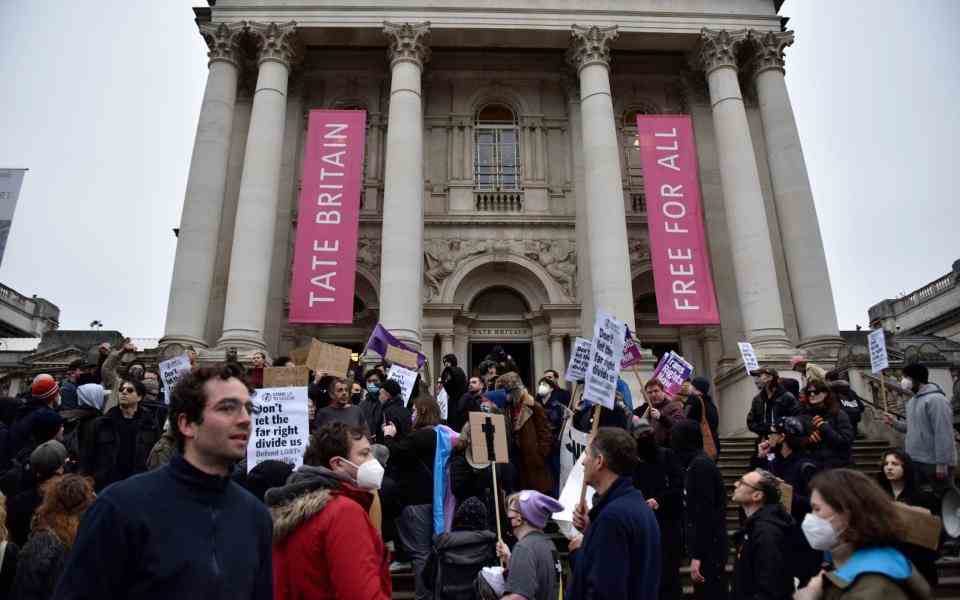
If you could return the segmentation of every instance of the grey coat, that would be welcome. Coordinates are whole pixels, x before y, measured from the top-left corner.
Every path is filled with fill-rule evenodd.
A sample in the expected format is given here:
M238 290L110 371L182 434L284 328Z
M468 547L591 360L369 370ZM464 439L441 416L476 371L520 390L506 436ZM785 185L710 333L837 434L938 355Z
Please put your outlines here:
M926 464L956 466L957 462L954 436L952 408L942 389L936 384L922 384L917 394L906 403L906 422L898 421L894 423L895 429L906 434L905 451L913 461Z

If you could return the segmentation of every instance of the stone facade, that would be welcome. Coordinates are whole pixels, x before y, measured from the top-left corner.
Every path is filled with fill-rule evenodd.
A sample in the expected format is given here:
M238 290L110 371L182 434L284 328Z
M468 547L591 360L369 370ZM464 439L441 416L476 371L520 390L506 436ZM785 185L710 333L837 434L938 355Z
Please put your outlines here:
M564 367L572 336L590 336L597 307L616 313L654 350L676 348L718 383L724 433L739 431L753 383L738 373L737 342L749 338L764 358L781 367L800 346L821 362L832 363L840 341L820 234L792 110L783 79L785 51L794 35L783 31L775 0L715 0L708 11L696 0L408 1L273 2L268 0L220 0L211 9L197 9L199 27L210 48L208 76L185 199L164 344L200 347L202 359L221 359L229 348L284 353L312 336L360 348L377 320L428 355L434 375L441 355L451 352L473 365L490 343L526 344L531 372ZM356 313L352 327L291 326L286 315L306 117L314 108L363 108L368 121L357 268ZM721 315L719 327L661 327L656 320L642 174L633 123L637 113L689 113L694 121L708 241Z

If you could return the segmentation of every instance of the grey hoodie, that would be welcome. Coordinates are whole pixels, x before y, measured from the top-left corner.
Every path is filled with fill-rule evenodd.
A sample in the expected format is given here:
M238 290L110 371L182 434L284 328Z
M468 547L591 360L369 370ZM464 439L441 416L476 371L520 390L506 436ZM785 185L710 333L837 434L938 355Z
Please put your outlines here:
M906 423L897 420L894 425L895 429L906 434L905 451L913 461L926 464L956 466L957 462L954 436L952 407L941 388L936 384L922 384L916 395L906 403Z

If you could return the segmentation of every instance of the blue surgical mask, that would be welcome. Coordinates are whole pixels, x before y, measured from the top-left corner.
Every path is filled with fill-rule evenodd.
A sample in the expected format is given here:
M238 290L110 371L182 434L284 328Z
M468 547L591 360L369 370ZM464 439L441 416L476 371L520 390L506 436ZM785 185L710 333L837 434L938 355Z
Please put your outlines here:
M372 383L368 383L366 387L367 391L372 394L376 394L378 393L380 389L380 385L378 384Z

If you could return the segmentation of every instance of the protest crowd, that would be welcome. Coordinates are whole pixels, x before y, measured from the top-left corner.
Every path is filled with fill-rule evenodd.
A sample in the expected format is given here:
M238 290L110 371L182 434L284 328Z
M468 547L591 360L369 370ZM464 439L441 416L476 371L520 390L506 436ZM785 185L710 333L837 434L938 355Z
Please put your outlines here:
M514 360L499 347L467 371L455 354L443 356L443 372L432 382L420 363L412 385L393 375L396 366L383 361L335 374L316 370L307 375L304 443L294 460L255 460L247 447L269 430L260 424L287 423L253 400L278 369L303 368L290 358L254 354L251 362L204 366L188 351L181 379L169 390L157 370L118 359L137 350L127 342L120 348L101 347L98 360L74 361L62 380L39 374L26 394L3 400L0 433L0 597L15 599L203 598L207 600L324 598L384 600L393 596L393 575L412 571L417 600L487 598L519 600L592 599L678 599L684 596L682 569L688 568L694 597L704 599L929 598L936 583L941 544L926 548L910 539L903 504L937 516L943 496L953 487L956 458L951 400L920 363L905 366L900 386L911 394L904 421L887 416L888 426L906 434L906 445L886 451L877 480L855 470L852 452L864 403L839 376L797 357L792 364L801 381L784 377L767 365L751 371L758 389L744 423L755 438L756 453L730 494L717 463L722 450L710 379L688 372L644 381L640 397L625 382L633 373L620 371L611 408L590 402L583 383L549 369L533 382L524 381ZM739 507L740 529L728 531L727 510L730 503Z

